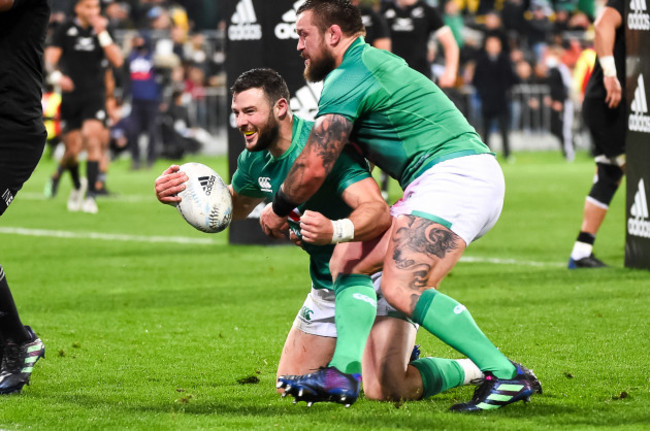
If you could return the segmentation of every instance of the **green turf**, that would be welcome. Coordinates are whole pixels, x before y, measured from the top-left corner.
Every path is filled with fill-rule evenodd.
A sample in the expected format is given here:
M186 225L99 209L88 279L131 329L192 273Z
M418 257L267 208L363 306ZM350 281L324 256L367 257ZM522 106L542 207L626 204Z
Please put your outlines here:
M297 247L228 246L226 233L207 235L191 229L173 208L158 204L153 193L153 180L169 163L160 161L153 170L131 172L125 159L112 165L108 186L120 195L99 201L100 214L69 213L64 209L70 182L65 178L58 197L48 202L39 196L54 163L45 159L0 222L0 257L25 323L34 326L46 345L47 357L37 364L31 383L20 396L0 397L0 429L18 430L141 429L145 430L248 429L346 430L441 429L650 429L649 303L650 271L624 269L624 193L617 194L594 251L612 268L569 272L564 267L580 224L583 203L593 175L593 162L583 153L572 164L564 163L558 153L519 153L515 164L503 164L508 191L503 216L494 230L470 247L464 259L441 285L441 290L465 303L483 330L506 355L534 369L544 385L544 393L531 401L473 417L447 413L453 403L471 398L472 388L457 389L421 402L381 403L361 399L348 410L339 405L317 404L309 409L274 394L275 371L284 339L309 287L306 256ZM417 337L425 355L456 357L455 353L423 332ZM168 240L150 242L152 236L210 240L208 244L185 244ZM225 158L196 157L226 174ZM27 228L34 236L20 235L12 228ZM89 233L108 235L94 240L87 239ZM390 195L398 197L394 183Z

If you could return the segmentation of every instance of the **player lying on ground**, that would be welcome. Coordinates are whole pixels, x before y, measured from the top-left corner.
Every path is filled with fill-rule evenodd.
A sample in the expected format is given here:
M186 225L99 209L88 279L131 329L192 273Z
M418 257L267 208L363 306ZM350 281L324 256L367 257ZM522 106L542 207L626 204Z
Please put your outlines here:
M312 289L296 318L284 346L278 369L278 375L307 373L326 365L332 357L337 339L333 290L329 262L335 243L342 241L361 241L376 236L387 229L391 222L388 209L375 182L370 175L365 161L353 151L346 151L342 155L321 189L309 200L298 208L302 215L291 221L292 238L309 253ZM293 115L289 106L289 92L281 76L269 69L255 69L242 74L233 85L232 109L247 149L241 153L230 188L233 199L233 220L243 219L259 204L272 197L304 146L313 124ZM430 375L422 378L417 368L409 364L416 333L416 326L386 303L379 290L376 300L367 297L378 309L363 357L363 384L366 397L379 400L417 399L444 391L449 388L480 380L481 374L471 361L430 358L419 359L414 362L431 362ZM181 200L176 194L183 190L188 177L174 164L156 180L156 194L160 202L174 205ZM356 390L350 393L349 404L358 397L358 383L355 378Z
M470 358L485 373L485 380L470 402L453 405L451 410L467 412L493 409L528 398L542 389L540 383L531 371L512 362L497 349L476 324L466 307L436 289L443 278L452 270L468 245L488 232L495 224L501 212L505 191L503 174L495 157L454 105L434 83L408 66L403 59L366 44L363 39L364 29L358 10L347 0L307 0L299 7L296 28L299 38L297 47L305 61L305 77L310 81L324 81L316 122L306 145L274 197L273 205L265 208L259 221L268 235L280 236L291 210L317 192L340 155L352 141L368 160L398 180L404 191L404 198L390 210L395 218L385 246L373 251L380 240L372 240L358 249L361 254L343 253L332 264L336 297L338 342L329 368L308 375L280 379L282 384L291 385L294 396L309 401L341 401L338 395L342 389L353 390L355 386L344 384L361 371L361 356L377 310L372 301L360 301L359 297L375 295L370 274L383 266L382 291L389 303L442 341ZM424 377L429 369L429 363L418 366Z

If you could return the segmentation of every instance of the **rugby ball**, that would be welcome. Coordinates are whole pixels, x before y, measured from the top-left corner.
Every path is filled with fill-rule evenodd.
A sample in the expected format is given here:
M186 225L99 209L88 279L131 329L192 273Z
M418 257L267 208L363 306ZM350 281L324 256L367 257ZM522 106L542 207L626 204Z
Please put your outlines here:
M188 176L185 189L177 195L183 199L178 203L177 208L183 218L193 227L203 232L210 233L222 232L230 224L232 217L232 198L227 186L221 177L211 168L201 163L187 163L180 166L180 170Z

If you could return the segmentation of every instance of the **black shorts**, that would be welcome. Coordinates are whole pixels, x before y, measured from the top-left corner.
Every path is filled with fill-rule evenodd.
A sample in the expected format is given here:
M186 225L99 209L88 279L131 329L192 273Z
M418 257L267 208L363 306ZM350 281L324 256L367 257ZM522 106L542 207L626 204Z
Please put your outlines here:
M46 133L35 135L31 134L13 134L9 135L0 133L0 215L2 215L23 185L30 177L41 158L46 140Z
M616 109L609 109L602 98L585 98L582 107L582 113L584 120L590 131L595 149L595 156L604 155L611 159L615 159L618 156L625 153L625 141L627 125L626 103L623 98Z
M101 94L91 93L79 95L77 94L69 94L63 93L61 105L61 119L64 132L81 129L83 122L89 119L94 119L100 121L105 125L107 117L105 97Z

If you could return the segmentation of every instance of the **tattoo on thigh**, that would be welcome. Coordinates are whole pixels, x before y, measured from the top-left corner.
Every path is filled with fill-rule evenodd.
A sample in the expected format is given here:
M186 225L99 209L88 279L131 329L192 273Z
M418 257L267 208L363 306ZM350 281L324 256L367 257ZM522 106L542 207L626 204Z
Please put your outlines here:
M418 290L425 287L432 267L430 260L434 257L441 259L449 252L457 248L458 236L447 229L439 227L438 223L419 217L407 216L408 220L407 226L398 229L393 239L394 245L393 261L398 269L411 270L413 275L410 287Z

